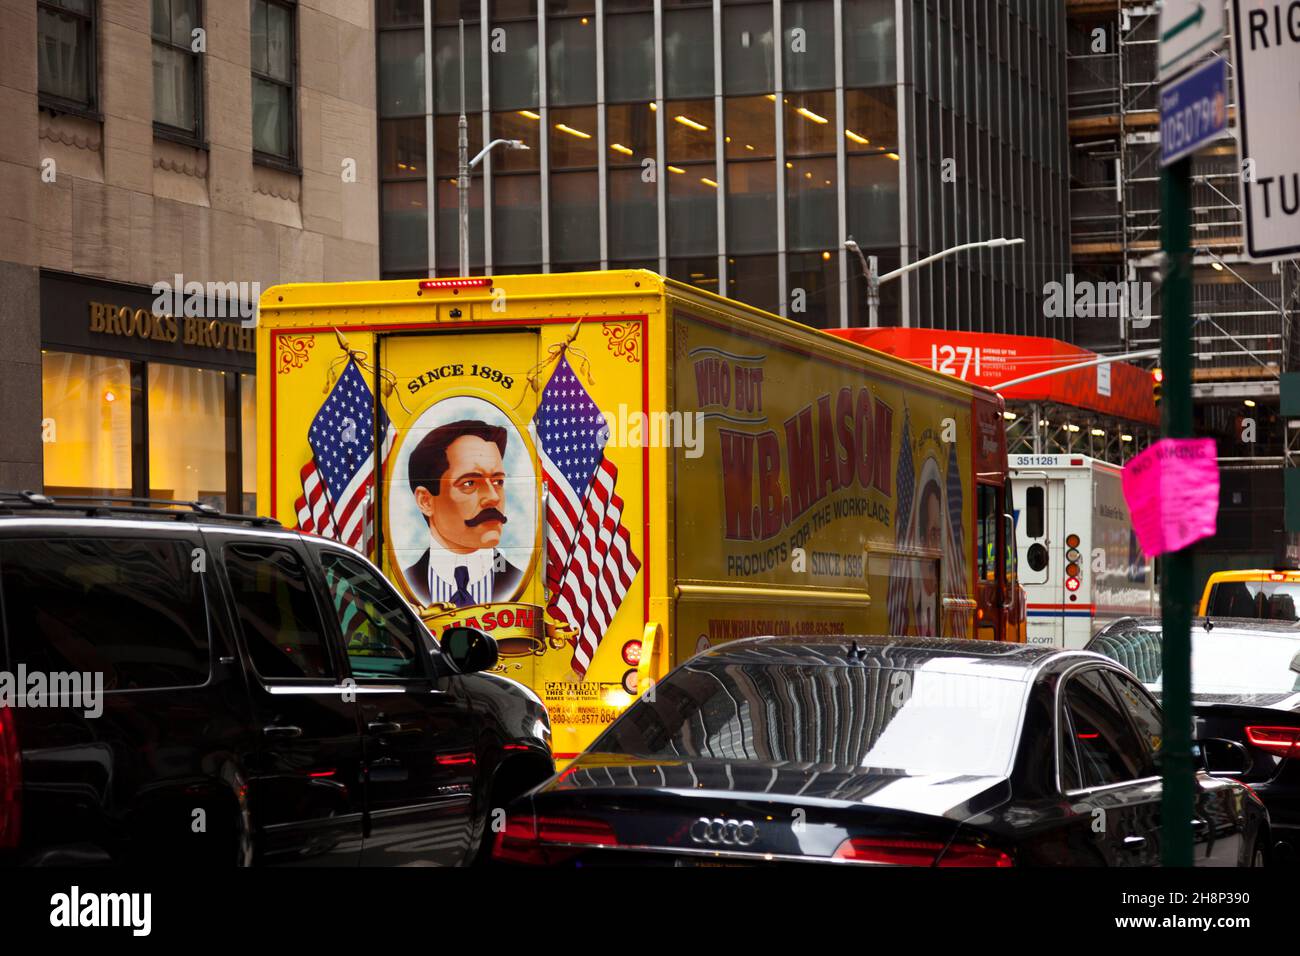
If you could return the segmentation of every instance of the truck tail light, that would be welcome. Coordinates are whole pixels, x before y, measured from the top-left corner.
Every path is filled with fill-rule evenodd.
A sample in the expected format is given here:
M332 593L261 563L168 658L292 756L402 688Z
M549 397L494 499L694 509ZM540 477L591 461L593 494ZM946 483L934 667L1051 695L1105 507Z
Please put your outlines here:
M1080 580L1076 577L1068 577L1065 582L1066 589L1071 592L1077 592L1080 586Z
M605 821L591 818L564 816L533 816L508 815L504 829L497 835L492 852L494 860L531 865L555 865L578 854L583 846L617 846L619 842L612 826Z
M1292 727L1258 726L1246 726L1247 739L1252 745L1273 755L1288 758L1300 758L1300 728Z
M22 799L22 785L21 768L22 752L19 744L14 711L10 707L0 706L0 849L12 849L18 847L21 833Z
M834 859L849 862L909 866L968 867L1013 867L1015 862L1003 851L973 843L954 843L945 850L945 845L939 841L856 837L844 840L833 855Z

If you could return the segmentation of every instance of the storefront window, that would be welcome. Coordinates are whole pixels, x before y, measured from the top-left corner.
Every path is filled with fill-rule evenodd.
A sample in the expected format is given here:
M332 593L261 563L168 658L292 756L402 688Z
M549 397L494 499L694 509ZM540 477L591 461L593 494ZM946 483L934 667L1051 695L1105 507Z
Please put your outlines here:
M256 380L254 376L244 373L240 378L240 412L241 422L242 488L243 503L242 514L257 514L256 423Z
M212 370L150 362L147 368L149 422L149 497L158 499L202 501L227 511L226 432L224 373Z
M81 495L130 496L132 487L131 375L128 360L51 351L42 355L42 376L44 479L45 492L52 496Z

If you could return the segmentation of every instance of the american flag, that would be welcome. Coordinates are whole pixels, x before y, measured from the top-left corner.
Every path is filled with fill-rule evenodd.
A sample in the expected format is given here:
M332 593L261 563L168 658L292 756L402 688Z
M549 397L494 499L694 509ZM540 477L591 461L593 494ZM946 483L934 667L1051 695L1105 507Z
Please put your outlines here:
M911 513L915 482L915 472L912 454L909 411L905 410L896 477L897 496L895 514L896 547L902 549L910 540ZM907 634L908 605L911 575L910 570L912 558L895 558L891 563L891 570L887 592L887 607L890 635L901 636Z
M533 422L543 474L551 502L547 515L545 579L549 595L548 610L554 618L572 626L578 634L571 665L575 673L583 676L641 566L622 520L624 500L615 492L619 469L603 454L608 437L605 420L563 354L544 390Z
M355 361L350 360L311 423L307 438L313 454L300 471L303 493L295 503L299 530L330 538L369 554L373 544L374 531L368 499L375 482L374 451L374 396ZM393 443L395 431L381 405L378 420L383 434L381 457L386 459Z
M968 591L966 556L964 541L963 506L962 486L956 443L950 443L946 482L947 494L947 539L945 543L948 552L945 556L945 593L958 597L966 596ZM951 637L960 638L967 637L967 611L952 615Z

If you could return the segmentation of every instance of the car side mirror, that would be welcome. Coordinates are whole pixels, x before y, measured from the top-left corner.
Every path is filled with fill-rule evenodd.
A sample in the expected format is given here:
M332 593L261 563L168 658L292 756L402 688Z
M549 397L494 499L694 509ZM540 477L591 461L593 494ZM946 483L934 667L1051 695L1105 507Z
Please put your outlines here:
M1292 672L1300 673L1300 653L1297 653L1290 663L1289 668Z
M440 639L442 653L459 674L468 674L490 669L498 662L499 652L496 640L479 630L467 627L453 627L442 632Z
M1253 762L1249 752L1243 745L1236 741L1219 738L1210 738L1198 741L1200 746L1206 771L1213 775L1239 775L1248 771Z

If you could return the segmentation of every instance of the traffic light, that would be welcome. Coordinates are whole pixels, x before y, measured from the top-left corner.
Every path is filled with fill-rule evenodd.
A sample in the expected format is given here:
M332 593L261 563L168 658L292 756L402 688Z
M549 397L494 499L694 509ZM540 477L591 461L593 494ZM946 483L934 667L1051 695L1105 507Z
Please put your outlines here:
M1159 406L1161 399L1161 394L1163 378L1163 371L1159 368L1152 369L1152 379L1153 397L1155 405Z

